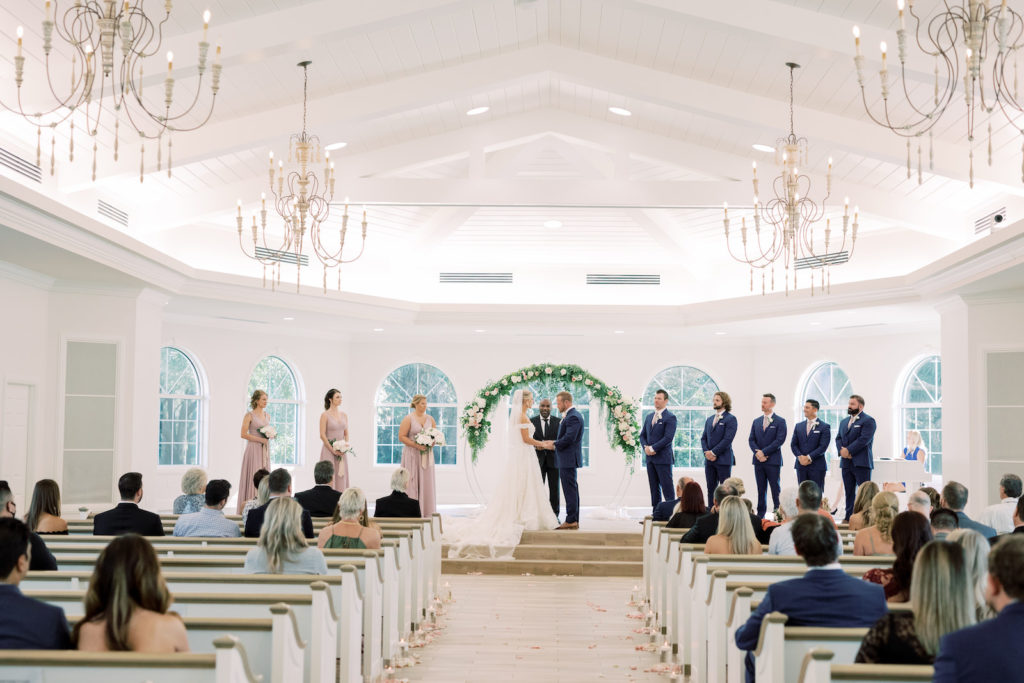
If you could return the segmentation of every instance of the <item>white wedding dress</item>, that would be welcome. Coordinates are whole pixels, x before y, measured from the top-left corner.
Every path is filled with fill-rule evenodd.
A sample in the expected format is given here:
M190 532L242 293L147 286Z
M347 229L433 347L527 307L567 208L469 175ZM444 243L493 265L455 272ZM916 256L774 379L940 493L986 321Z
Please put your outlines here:
M480 515L474 519L446 519L444 541L449 547L448 558L476 558L511 559L524 531L549 530L557 526L558 522L549 502L548 491L542 480L535 449L522 441L522 430L534 428L530 422L523 424L510 423L505 436L505 467L494 495Z

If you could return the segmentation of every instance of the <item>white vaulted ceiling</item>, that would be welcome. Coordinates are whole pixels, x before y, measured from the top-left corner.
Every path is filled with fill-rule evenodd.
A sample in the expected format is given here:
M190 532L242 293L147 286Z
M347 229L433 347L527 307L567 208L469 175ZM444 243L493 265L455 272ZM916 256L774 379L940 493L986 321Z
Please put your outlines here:
M894 44L895 4L876 0L732 0L726 3L673 0L307 0L176 0L166 36L176 56L176 92L187 93L195 85L195 49L203 8L212 10L211 39L224 45L222 88L211 122L194 133L174 135L174 176L155 170L155 147L148 148L146 181L139 185L139 145L122 140L121 160L110 160L110 129L99 131L98 180L92 183L89 148L79 139L75 165L58 157L57 175L25 190L40 191L95 220L97 198L114 204L131 217L119 233L199 271L227 274L259 288L259 269L240 254L233 215L236 197L251 215L265 186L267 152L285 153L288 137L301 127L301 60L310 58L310 129L325 143L348 142L331 156L337 162L337 201L350 196L354 213L367 205L370 227L365 257L344 270L343 290L420 302L521 303L555 287L571 303L625 303L635 296L673 305L742 295L750 292L749 272L728 257L722 232L721 203L728 200L737 221L751 201L750 163L757 160L763 195L774 170L773 155L751 150L754 143L772 144L788 130L788 60L801 63L795 86L797 134L809 138L814 198L823 194L827 158L834 158L832 216L838 219L844 194L862 209L860 237L852 263L832 271L834 285L906 275L973 242L973 220L1005 205L1011 223L1024 214L1019 135L993 116L993 166L985 164L987 140L975 143L975 189L969 189L963 111L951 111L936 129L934 171L928 168L925 142L923 183L917 181L917 143L912 147L913 172L908 179L904 142L867 120L856 81L850 25L860 23L868 46L884 38ZM0 72L12 72L13 26L26 25L26 84L39 82L41 3L0 4ZM647 288L587 287L583 276L593 273L661 274L657 297ZM0 145L34 161L35 133L7 114L0 116ZM513 272L513 286L438 285L440 271ZM931 62L911 60L911 91L924 97L931 91ZM877 72L876 48L866 49L868 75ZM10 102L14 79L3 80L0 98ZM302 282L318 285L321 273L310 266ZM877 103L877 78L870 79L868 102ZM920 14L941 3L917 0ZM628 108L629 118L611 114L609 106ZM469 108L490 107L484 115L466 116ZM293 270L285 266L281 279L294 282ZM163 3L149 0L146 7L158 12ZM330 225L341 224L338 205Z

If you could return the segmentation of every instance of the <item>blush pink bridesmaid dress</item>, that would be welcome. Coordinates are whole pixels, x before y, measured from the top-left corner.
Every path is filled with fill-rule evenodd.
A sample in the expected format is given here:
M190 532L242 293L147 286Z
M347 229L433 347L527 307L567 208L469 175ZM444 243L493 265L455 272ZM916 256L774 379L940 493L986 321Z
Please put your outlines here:
M427 459L427 465L425 469L421 464L421 451L413 447L403 445L402 464L410 473L410 478L407 490L408 497L418 499L423 517L430 517L436 510L435 471L434 459L431 454ZM419 423L414 413L410 413L411 424L408 436L412 440L426 426ZM431 418L427 417L427 424L430 424Z
M349 477L347 456L338 457L326 445L322 445L320 460L330 460L335 466L335 471L333 483L333 488L343 493L349 486ZM328 411L327 416L326 434L329 441L344 439L348 424L347 414L341 413L341 420L335 419Z
M237 514L241 514L246 502L256 496L257 492L253 484L253 476L260 468L270 470L269 446L253 441L247 441L241 467L241 479L238 491ZM248 429L248 433L253 436L263 437L258 430L269 424L269 419L261 421L254 413L250 412L251 418Z

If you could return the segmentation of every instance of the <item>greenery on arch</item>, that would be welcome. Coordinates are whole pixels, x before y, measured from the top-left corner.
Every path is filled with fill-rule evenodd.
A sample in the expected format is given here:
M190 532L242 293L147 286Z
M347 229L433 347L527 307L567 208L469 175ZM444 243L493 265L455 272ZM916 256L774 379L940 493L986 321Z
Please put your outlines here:
M578 387L585 390L598 400L599 410L606 427L611 446L624 454L627 463L632 467L638 455L639 433L638 405L630 398L624 397L619 388L604 382L582 367L570 364L536 364L513 371L479 389L475 396L463 409L460 419L464 434L471 449L473 463L488 441L492 424L489 417L503 395L514 389L540 386L547 392L553 393Z

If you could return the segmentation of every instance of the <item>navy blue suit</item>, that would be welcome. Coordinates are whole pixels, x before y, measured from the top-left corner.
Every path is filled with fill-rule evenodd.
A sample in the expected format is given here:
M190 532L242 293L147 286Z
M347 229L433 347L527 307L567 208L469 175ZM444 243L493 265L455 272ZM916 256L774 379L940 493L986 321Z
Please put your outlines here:
M811 463L805 466L795 459L795 466L798 484L808 480L814 481L824 494L824 485L827 469L827 464L825 455L831 440L831 428L828 423L815 419L810 433L807 432L807 419L795 425L790 446L794 456L806 455L811 458Z
M851 577L841 569L809 569L803 577L774 583L770 585L756 612L736 631L735 642L739 649L748 651L746 659L748 683L754 682L754 664L752 650L756 649L762 621L767 614L776 611L788 615L786 626L854 627L870 627L888 612L883 586Z
M758 494L757 517L764 518L767 506L767 488L770 488L775 509L779 508L780 476L782 461L781 448L785 442L787 434L786 420L773 413L768 429L764 429L764 416L758 417L753 422L747 441L753 454L759 449L767 459L764 463L757 459L756 455L752 457Z
M839 452L844 446L850 453L850 458L840 458L840 467L843 479L846 502L845 521L852 515L857 489L863 482L870 481L873 467L873 455L872 448L876 425L874 418L862 411L850 428L850 415L841 421L836 438L836 447Z
M943 636L940 641L939 650L934 665L933 683L979 683L1015 681L1021 681L1020 635L1024 629L1024 603L1017 602L1007 605L995 618Z
M577 481L577 468L582 467L582 441L584 429L583 417L571 406L562 416L558 429L558 437L554 440L555 454L555 464L559 471L559 475L566 504L566 512L565 523L579 523L579 497Z
M72 649L69 627L63 609L23 595L17 586L9 584L0 584L0 604L3 608L0 612L0 649Z
M676 416L666 409L662 411L661 417L657 423L653 424L654 412L645 417L640 435L640 443L643 450L649 445L655 451L654 455L645 455L651 497L652 511L663 500L669 500L673 494L672 467L674 463L674 455L673 442L677 425Z
M247 516L243 536L249 538L259 538L267 509L271 501L266 504L252 509ZM303 509L301 515L301 524L303 533L306 538L315 538L311 516L309 510Z
M653 521L667 521L671 519L673 510L680 501L680 499L673 499L658 503L654 508L652 515Z
M708 507L714 506L713 496L715 488L723 481L731 476L731 470L735 460L732 444L738 428L737 419L729 412L724 412L717 425L714 425L714 415L708 417L701 438L702 451L712 451L717 457L716 461L705 460L705 469L708 497Z

